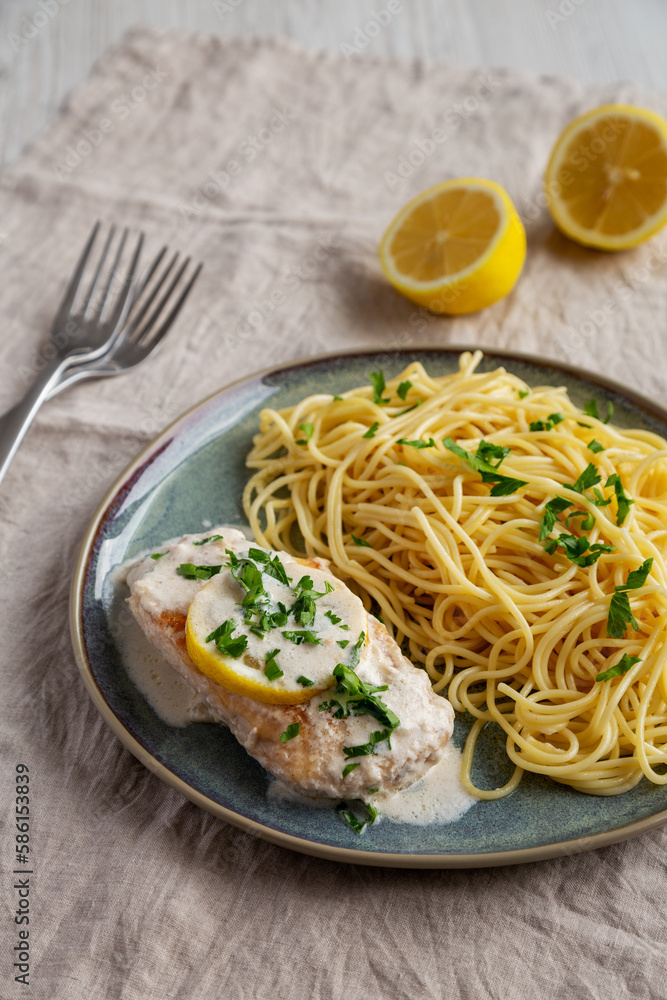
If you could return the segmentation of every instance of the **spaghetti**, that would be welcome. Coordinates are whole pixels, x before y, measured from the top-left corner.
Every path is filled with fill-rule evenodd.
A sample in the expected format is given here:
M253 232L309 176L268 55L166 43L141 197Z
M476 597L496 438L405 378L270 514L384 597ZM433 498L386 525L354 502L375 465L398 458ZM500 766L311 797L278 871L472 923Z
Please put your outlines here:
M504 369L477 374L481 353L461 355L458 373L432 379L418 362L386 384L381 372L371 374L372 384L336 396L316 394L285 410L266 409L246 465L255 471L244 492L244 508L259 545L331 559L340 576L357 588L367 607L376 611L413 661L424 664L436 691L446 692L455 709L475 717L463 754L464 785L479 798L497 798L512 792L526 769L592 794L611 795L631 789L643 776L660 785L667 779L667 662L667 442L652 432L620 429L601 419L592 400L582 412L561 387L529 387ZM476 741L489 721L502 726L515 774L501 789L475 788L471 775Z

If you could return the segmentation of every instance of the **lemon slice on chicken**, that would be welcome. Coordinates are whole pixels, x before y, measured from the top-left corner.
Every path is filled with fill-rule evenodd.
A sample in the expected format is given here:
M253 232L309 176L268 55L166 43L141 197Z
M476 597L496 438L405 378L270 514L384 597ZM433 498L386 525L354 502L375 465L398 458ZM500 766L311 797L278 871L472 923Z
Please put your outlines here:
M262 576L266 598L264 623L257 612L249 623L245 621L241 604L244 594L238 582L228 570L216 575L197 593L189 607L186 626L186 647L191 660L201 672L228 690L268 703L294 704L306 701L335 684L333 670L339 662L347 664L357 642L360 652L367 642L368 617L360 599L328 571L300 565L287 557L283 561L291 579L290 587L269 575Z

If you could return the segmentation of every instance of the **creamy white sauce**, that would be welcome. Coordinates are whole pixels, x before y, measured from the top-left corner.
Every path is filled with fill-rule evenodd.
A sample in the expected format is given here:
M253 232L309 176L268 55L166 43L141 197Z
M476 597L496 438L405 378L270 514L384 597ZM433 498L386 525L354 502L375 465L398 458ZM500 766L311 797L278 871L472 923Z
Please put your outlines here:
M383 817L394 822L422 825L433 823L445 824L456 821L480 800L466 792L461 780L461 751L450 741L445 747L442 759L421 778L408 788L392 795L378 794L371 800Z
M422 777L405 790L389 795L380 792L372 797L371 802L379 811L377 822L384 819L394 822L414 825L445 824L458 820L474 805L479 801L465 790L461 780L461 751L450 742L445 748L442 759ZM312 798L301 794L281 781L272 779L268 787L267 796L271 801L288 802L320 809L331 809L332 800L325 798Z
M136 621L132 620L115 630L115 639L128 675L162 721L172 726L183 727L195 721L215 721L203 698L160 655L144 634Z
M195 721L212 722L216 721L202 696L184 680L147 639L136 620L130 614L122 614L123 622L111 626L122 661L128 675L162 721L176 727L183 727ZM112 569L111 580L115 588L126 586L128 573L136 568L150 554L176 544L180 540L180 536L148 549ZM218 532L229 531L238 532L252 541L252 533L249 527L241 525L222 525ZM213 526L211 521L203 521L205 530Z
M128 575L132 569L136 568L148 556L154 553L176 545L180 542L181 536L177 536L163 542L159 545L144 550L113 568L108 576L115 587L126 583ZM237 532L245 537L249 541L254 543L252 532L249 526L241 525L224 524L215 528L215 533ZM212 526L211 522L205 522L205 531L199 534L192 534L192 538L197 539L204 538ZM198 550L190 548L191 555Z

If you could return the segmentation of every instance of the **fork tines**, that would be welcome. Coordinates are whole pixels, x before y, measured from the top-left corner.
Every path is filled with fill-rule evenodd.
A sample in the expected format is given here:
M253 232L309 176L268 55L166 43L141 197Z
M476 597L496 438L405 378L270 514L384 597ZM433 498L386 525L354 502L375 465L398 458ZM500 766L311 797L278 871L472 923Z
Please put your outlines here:
M106 338L109 347L122 341L154 345L162 338L175 320L202 268L201 264L191 266L191 259L176 252L168 259L168 247L163 247L142 275L136 277L145 234L140 233L130 249L130 231L126 227L120 233L115 225L111 224L96 258L95 250L103 225L98 220L90 234L53 324L52 337L67 323L74 323L82 332L96 326L102 338ZM84 276L91 272L91 276L84 290Z
M201 264L190 266L192 259L188 256L179 263L180 253L176 252L164 263L169 249L165 246L160 251L145 273L138 281L133 293L132 303L127 322L125 336L133 341L145 343L156 342L166 333L179 312L202 268Z
M128 262L124 262L124 253L130 232L126 227L118 237L115 224L110 226L95 265L93 253L102 224L98 221L93 228L55 318L53 326L54 330L66 322L68 316L113 328L118 323L127 302L129 287L134 279L145 235L140 233ZM82 290L84 274L94 265L94 271L85 291ZM115 246L115 252L111 266L106 263Z

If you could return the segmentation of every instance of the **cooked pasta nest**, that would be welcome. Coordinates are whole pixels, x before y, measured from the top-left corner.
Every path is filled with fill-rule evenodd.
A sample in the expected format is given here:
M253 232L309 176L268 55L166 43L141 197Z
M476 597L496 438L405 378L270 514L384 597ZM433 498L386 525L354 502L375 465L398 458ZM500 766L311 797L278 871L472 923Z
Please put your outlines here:
M414 662L426 669L437 692L446 693L456 710L474 717L463 755L463 782L477 797L494 798L510 793L528 769L592 794L616 794L632 788L643 776L660 785L667 779L667 668L667 441L649 431L619 429L590 404L582 411L561 387L529 386L503 368L478 374L481 352L462 354L457 373L433 378L416 362L385 384L381 373L373 373L369 384L340 394L313 394L289 409L265 409L246 465L254 471L244 492L244 508L259 545L325 558L379 616ZM486 723L501 725L515 773L501 789L479 789L471 778L475 745ZM630 619L612 624L612 603L629 607Z

